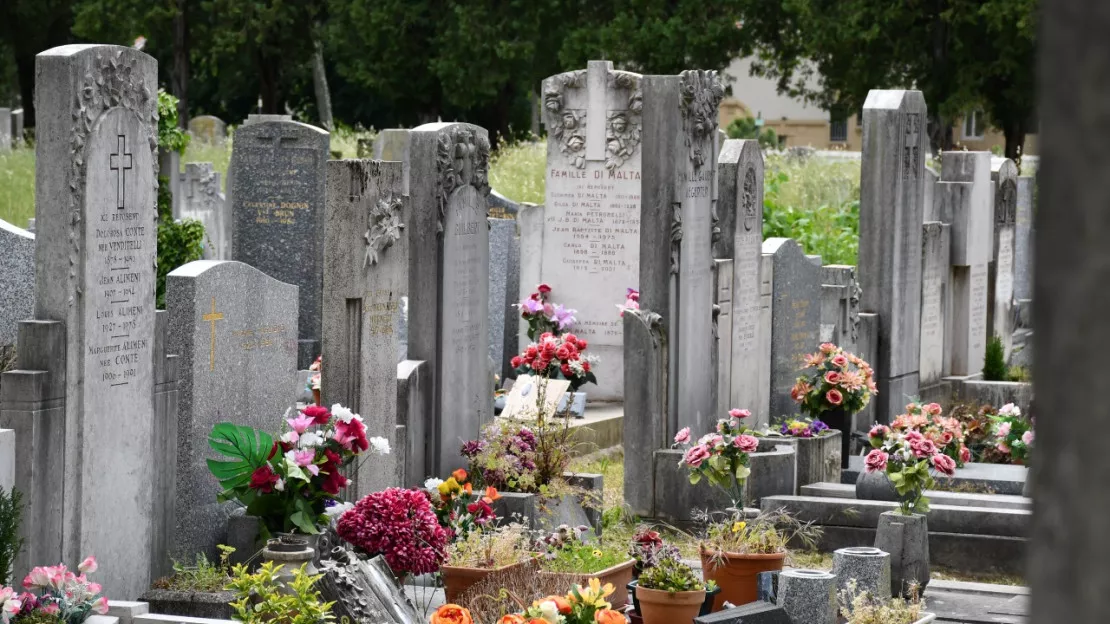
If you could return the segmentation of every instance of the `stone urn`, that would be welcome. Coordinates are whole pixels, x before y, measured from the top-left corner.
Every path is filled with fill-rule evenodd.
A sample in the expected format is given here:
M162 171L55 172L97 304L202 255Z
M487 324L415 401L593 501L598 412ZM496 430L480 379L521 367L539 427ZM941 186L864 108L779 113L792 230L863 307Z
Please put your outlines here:
M869 500L898 502L900 498L894 485L889 478L885 471L869 472L865 470L859 474L855 486L856 498L860 500Z
M913 584L917 584L917 592L919 596L923 594L930 579L928 517L922 514L903 515L895 510L880 514L874 546L890 555L890 583L892 596L910 597L910 590Z
M835 550L833 557L833 573L837 576L838 592L845 591L851 581L856 581L856 592L866 592L872 596L879 596L891 586L891 563L889 554L877 548L869 547L848 547Z
M314 564L315 550L310 544L310 538L313 545L318 537L299 534L280 534L276 538L269 540L262 551L262 560L276 563L283 566L278 578L282 585L287 585L292 581L294 571L305 565L307 574L315 575L318 571Z

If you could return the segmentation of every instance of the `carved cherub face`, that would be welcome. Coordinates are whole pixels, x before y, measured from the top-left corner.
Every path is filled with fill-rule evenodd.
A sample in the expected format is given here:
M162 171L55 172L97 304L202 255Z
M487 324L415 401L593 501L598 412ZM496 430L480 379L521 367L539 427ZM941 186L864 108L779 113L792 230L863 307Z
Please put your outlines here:
M610 123L613 131L619 134L623 133L627 130L628 124L627 118L622 112L613 117Z
M572 130L577 128L578 124L576 116L571 112L564 112L562 115L562 124L565 129Z

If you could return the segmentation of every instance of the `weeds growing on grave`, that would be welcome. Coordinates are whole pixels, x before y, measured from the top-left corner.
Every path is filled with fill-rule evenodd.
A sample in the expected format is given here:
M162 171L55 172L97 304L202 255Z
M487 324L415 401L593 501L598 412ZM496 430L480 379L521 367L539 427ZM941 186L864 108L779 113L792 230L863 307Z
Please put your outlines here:
M1001 339L999 336L992 334L986 346L982 376L985 381L1006 381L1008 376L1008 367L1005 358L1005 350Z
M846 589L839 592L840 614L850 624L911 624L919 619L924 612L925 605L916 587L911 587L911 599L907 601L900 598L891 599L881 596L872 596L866 592L858 590L856 580L850 580Z
M22 547L23 541L19 536L19 532L22 510L22 494L14 488L6 492L0 487L0 586L8 585L15 558Z
M174 575L159 579L152 585L156 589L190 592L219 592L223 590L231 579L232 569L230 562L230 555L235 552L235 548L222 544L217 547L220 551L219 561L215 563L209 561L205 553L198 553L193 564L185 564L177 561L173 562Z

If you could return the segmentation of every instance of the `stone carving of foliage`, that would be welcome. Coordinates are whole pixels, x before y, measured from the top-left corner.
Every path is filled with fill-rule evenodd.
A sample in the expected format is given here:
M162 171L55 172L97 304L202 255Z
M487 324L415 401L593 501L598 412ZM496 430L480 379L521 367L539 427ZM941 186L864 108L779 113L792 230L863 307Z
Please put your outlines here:
M586 121L586 110L566 108L567 90L571 88L581 88L585 86L586 70L578 70L553 76L544 82L543 102L547 128L551 139L559 146L560 151L569 163L577 168L584 168L586 140L585 135Z
M642 124L642 92L640 88L640 77L636 74L619 71L610 71L608 84L610 88L630 91L627 109L607 112L606 133L606 169L613 170L620 168L625 162L633 157L641 142Z
M455 124L440 132L437 144L438 195L439 199L439 227L441 232L449 198L459 188L469 185L474 187L483 198L489 194L488 168L489 164L490 145L487 137L477 127L466 124Z
M718 107L724 95L724 89L715 71L689 70L681 73L681 107L684 135L690 158L696 169L701 167L710 159L718 124Z
M683 237L681 203L675 203L673 206L671 227L670 248L670 273L677 275L679 271L680 254L681 242Z
M403 206L402 199L390 195L382 195L370 209L368 231L363 235L367 245L363 268L377 264L380 255L395 242L400 239L405 226L400 219Z

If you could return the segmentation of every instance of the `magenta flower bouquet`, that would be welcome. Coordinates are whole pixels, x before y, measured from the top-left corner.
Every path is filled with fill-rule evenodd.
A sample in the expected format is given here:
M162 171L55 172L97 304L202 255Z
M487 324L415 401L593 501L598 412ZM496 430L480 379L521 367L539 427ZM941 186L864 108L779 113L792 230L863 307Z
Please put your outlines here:
M381 554L396 575L434 573L446 559L446 549L450 536L448 530L442 527L427 494L417 489L388 488L365 496L340 517L337 526L339 536L363 552L373 555Z
M685 465L690 471L689 479L691 484L698 484L704 477L711 484L723 490L729 497L734 507L742 508L743 486L750 473L750 453L754 453L758 446L758 440L750 429L741 422L750 415L750 410L731 409L728 418L719 420L714 431L703 436L692 444L689 427L681 429L674 438L675 446L686 446L684 455L679 465Z
M530 339L535 340L537 336L546 333L557 335L570 330L576 321L577 310L567 308L561 304L555 304L550 301L551 286L542 282L530 296L514 306L518 308L522 317L528 324L527 333Z
M933 487L934 481L931 470L947 476L955 475L956 461L942 452L933 441L917 431L897 431L883 425L877 425L868 433L872 449L865 459L865 470L870 473L884 471L900 497L900 513L907 515L928 512L928 500L924 495L924 491Z

